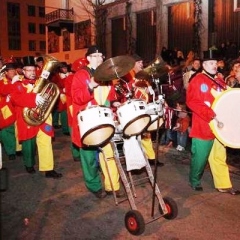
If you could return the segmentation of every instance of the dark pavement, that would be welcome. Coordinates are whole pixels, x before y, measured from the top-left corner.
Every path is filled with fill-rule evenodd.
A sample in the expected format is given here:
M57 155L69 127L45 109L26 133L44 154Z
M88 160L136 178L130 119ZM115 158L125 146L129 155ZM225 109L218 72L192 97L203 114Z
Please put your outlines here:
M176 219L168 220L162 217L146 225L144 233L139 236L133 236L126 229L124 223L125 214L131 209L128 201L120 202L117 207L112 196L108 196L104 199L100 200L86 190L79 162L74 162L71 156L69 147L71 138L62 134L61 130L57 130L54 144L55 169L63 173L63 178L58 180L44 178L44 174L37 171L36 174L31 175L26 173L20 156L11 162L3 155L3 166L9 170L9 185L7 191L1 193L1 239L7 240L16 239L37 240L54 239L58 240L71 239L89 240L94 239L148 239L171 240L223 240L227 239L238 240L240 232L240 195L236 196L217 192L214 188L210 171L206 167L202 183L204 192L195 192L188 186L188 175L190 156L190 151L179 152L173 148L167 148L159 147L159 159L165 163L164 167L158 168L157 175L157 183L163 196L171 197L178 204L178 215ZM149 183L144 182L137 187L137 196L135 200L139 212L143 215L145 222L151 219L151 206L152 190ZM238 159L238 150L230 153L229 158L232 182L235 188L240 189L240 174ZM134 174L134 177L144 176L144 173ZM154 211L158 213L157 206Z

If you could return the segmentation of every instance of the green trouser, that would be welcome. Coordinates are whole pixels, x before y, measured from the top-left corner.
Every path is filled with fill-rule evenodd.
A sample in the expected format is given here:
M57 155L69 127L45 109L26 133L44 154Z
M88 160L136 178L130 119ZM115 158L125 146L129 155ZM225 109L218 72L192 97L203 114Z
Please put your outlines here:
M57 126L59 126L59 113L55 108L52 112L52 119L53 123L52 123L54 127Z
M61 111L60 114L60 119L62 131L64 133L69 133L69 128L68 124L67 111L65 110L63 111Z
M96 149L86 148L87 149L79 148L81 161L81 164L84 178L86 187L92 192L96 192L101 189L102 189L102 186L101 177L97 166L98 152Z
M71 152L74 159L79 159L80 161L80 156L79 147L72 143L71 144ZM71 135L72 131L72 129L70 126L69 128L69 132Z
M3 144L3 146L5 150L7 155L15 155L16 153L16 144L15 129L15 125L13 124L3 129L1 129L0 134L0 140Z
M213 140L201 140L196 138L192 138L192 146L191 148L192 154L190 166L189 181L192 187L201 186L201 178L203 174L206 163L207 163L210 152L213 145Z
M24 166L29 167L33 167L35 164L36 147L36 139L34 136L34 138L27 140L21 142L22 146L22 154L23 158Z

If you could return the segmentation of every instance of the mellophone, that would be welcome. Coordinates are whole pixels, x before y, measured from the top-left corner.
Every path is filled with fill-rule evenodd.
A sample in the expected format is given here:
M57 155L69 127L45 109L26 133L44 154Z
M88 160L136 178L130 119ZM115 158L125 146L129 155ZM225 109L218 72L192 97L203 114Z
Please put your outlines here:
M107 107L101 106L92 106L88 107L84 110L79 112L78 117L78 121L81 139L83 144L90 147L97 147L101 146L105 144L112 139L115 133L121 132L123 136L128 137L135 136L141 134L144 130L151 131L156 131L158 128L157 124L159 123L159 128L163 123L163 110L162 103L158 103L156 102L147 104L145 101L136 99L131 99L119 106L116 112L118 121L114 121L114 115L111 109Z

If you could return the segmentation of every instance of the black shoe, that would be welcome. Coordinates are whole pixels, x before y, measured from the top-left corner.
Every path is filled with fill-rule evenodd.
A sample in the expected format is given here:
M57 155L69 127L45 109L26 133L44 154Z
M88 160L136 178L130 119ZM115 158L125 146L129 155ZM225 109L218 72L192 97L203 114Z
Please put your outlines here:
M149 164L152 166L156 165L155 164L155 159L147 159L149 160ZM164 163L157 161L157 166L161 167L164 166Z
M58 125L54 125L55 130L56 129L60 129L62 127Z
M36 172L34 168L35 167L26 167L25 165L26 171L30 174L34 174Z
M16 155L18 156L22 156L22 151L16 151Z
M192 189L195 191L203 191L203 190L202 186L198 186L194 187L192 185Z
M58 173L54 170L49 170L51 171L46 171L45 176L47 178L52 178L57 179L62 177L62 174L60 173Z
M16 155L14 154L12 154L8 156L9 160L15 160L16 159Z
M107 195L107 193L101 189L96 192L93 192L93 193L97 198L101 199L106 197Z
M233 195L239 195L240 193L240 191L238 190L236 190L232 188L222 189L221 188L217 189L217 190L222 193L227 193Z
M125 196L125 193L124 193L119 190L115 191L115 193L117 198L121 198ZM113 195L113 192L111 191L106 191L106 194L109 195Z
M64 135L69 136L70 136L70 133L68 132L63 132Z

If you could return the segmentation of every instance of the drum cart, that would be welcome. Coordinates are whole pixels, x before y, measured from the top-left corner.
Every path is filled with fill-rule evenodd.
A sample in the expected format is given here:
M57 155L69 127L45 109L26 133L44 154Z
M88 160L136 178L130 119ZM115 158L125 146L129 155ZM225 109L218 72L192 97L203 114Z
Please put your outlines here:
M123 140L118 140L114 139L116 140L111 140L111 144L114 154L114 156L119 173L121 180L126 192L127 198L123 199L120 201L117 200L115 192L113 191L114 200L116 205L117 205L121 202L128 200L131 208L132 209L125 214L125 226L128 231L133 235L141 235L145 230L145 225L157 220L162 217L166 219L171 220L177 217L178 213L178 209L177 205L173 199L169 197L162 197L162 195L157 184L156 184L154 180L154 176L150 164L145 156L146 164L145 168L147 175L147 177L140 179L133 179L132 171L126 171L125 167L125 159L124 152L122 148L123 144ZM136 189L139 181L145 180L146 178L155 192L153 195L153 199L157 198L159 205L159 213L154 217L154 202L152 208L152 218L145 222L143 216L138 209L134 199L137 198ZM111 183L111 177L109 174L110 181ZM105 161L107 160L103 154Z

